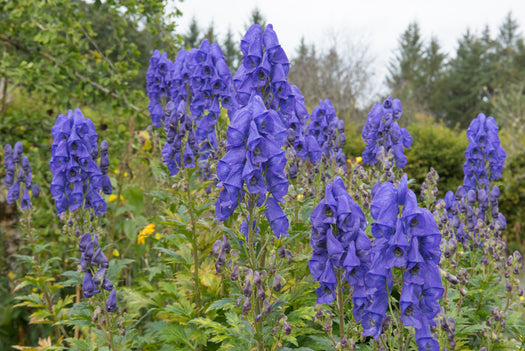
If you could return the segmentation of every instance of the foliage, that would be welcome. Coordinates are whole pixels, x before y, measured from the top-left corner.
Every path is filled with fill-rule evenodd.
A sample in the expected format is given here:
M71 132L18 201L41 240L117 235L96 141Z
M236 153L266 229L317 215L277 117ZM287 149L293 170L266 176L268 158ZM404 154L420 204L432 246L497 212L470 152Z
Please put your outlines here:
M167 135L163 130L152 130L138 114L146 104L141 95L128 89L137 71L139 59L134 56L127 37L104 50L99 62L89 60L99 52L80 29L96 32L103 24L80 21L87 12L98 9L138 37L165 27L160 3L113 2L69 3L59 1L40 4L21 1L2 4L2 18L11 18L17 26L1 30L0 38L9 44L1 62L11 85L18 84L3 108L0 129L3 143L22 140L42 195L28 212L5 204L6 187L0 183L1 228L0 235L0 348L94 350L244 350L257 347L275 350L376 350L383 347L393 350L418 349L413 327L401 325L404 267L389 268L394 278L380 338L363 335L364 326L354 317L353 287L339 279L336 304L316 305L316 289L325 283L335 284L325 272L313 283L308 261L312 255L312 220L323 231L331 211L318 212L327 202L345 216L349 197L340 195L343 188L352 198L355 212L363 211L359 222L366 225L359 235L373 240L381 221L394 209L397 229L403 227L404 214L397 213L402 202L408 214L423 213L444 239L433 243L442 256L435 284L444 283L444 294L435 308L435 339L449 349L524 349L523 294L518 281L523 261L518 251L510 255L504 237L520 244L524 182L523 142L514 143L500 184L502 198L485 208L483 193L461 197L466 210L457 211L436 200L463 182L462 167L467 140L459 127L452 130L422 114L414 114L414 123L408 127L414 143L407 153L406 176L397 168L360 167L358 160L365 147L360 135L365 116L354 110L355 123L347 124L345 152L349 157L349 172L342 171L328 152L319 166L305 160L297 170L296 178L286 179L287 192L273 185L269 197L281 192L280 209L265 198L259 209L249 187L241 184L244 195L236 199L237 209L222 223L216 219L215 205L223 189L196 168L184 167L173 177L161 158ZM100 219L78 214L58 218L49 193L50 131L58 110L78 100L85 116L92 119L101 139L109 140L109 174L114 194L104 196L108 214ZM80 296L82 277L77 234L82 230L99 234L101 249L110 260L107 275L118 289L118 316L107 313L98 306L106 301L98 294L90 300ZM235 122L224 108L215 124L218 146L209 164L212 174L218 173L217 161L225 156L227 128L240 126L246 108ZM288 142L286 151L268 144L283 162L264 166L279 181L290 175L290 163L284 162L294 151ZM323 200L325 187L338 176L338 201ZM320 241L330 259L343 258L334 233L329 247ZM472 225L468 241L458 240L454 215L465 225ZM269 139L288 140L286 128L270 138L264 128L251 120L246 123ZM516 100L497 94L502 110L513 116ZM501 131L502 146L511 145L516 135L505 124ZM342 55L331 53L326 54L326 76L330 62L342 61ZM299 52L311 58L311 65L324 61L304 47ZM266 108L283 112L286 99ZM507 216L510 228L504 231L500 212ZM59 55L61 62L50 65L48 55ZM259 90L270 106L269 87ZM31 13L34 21L23 21L22 9ZM381 246L376 247L375 263L381 261ZM396 189L395 199L384 194L387 189ZM519 100L523 89L510 85ZM150 32L141 31L132 24L142 23ZM336 231L353 224L341 220ZM513 43L510 29L501 37ZM306 96L306 104L316 105L317 100ZM41 50L31 54L20 45ZM343 88L342 97L356 98ZM64 6L63 14L49 4ZM437 63L439 51L435 43L433 50ZM291 73L301 61L292 61ZM33 31L40 24L48 31ZM112 41L117 30L103 41ZM256 217L256 226L245 225ZM129 102L140 104L136 111Z

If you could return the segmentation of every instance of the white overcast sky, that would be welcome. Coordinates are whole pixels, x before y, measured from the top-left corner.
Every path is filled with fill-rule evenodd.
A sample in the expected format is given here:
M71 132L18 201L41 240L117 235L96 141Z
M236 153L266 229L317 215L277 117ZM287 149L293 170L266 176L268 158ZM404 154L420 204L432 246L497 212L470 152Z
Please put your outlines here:
M381 86L386 74L386 66L393 55L400 35L412 21L418 20L425 41L435 35L445 51L453 56L457 45L457 40L469 28L478 34L488 24L494 37L499 26L510 10L520 25L520 33L524 34L525 22L525 0L394 0L390 1L376 0L361 1L353 0L211 0L187 0L176 5L184 14L177 21L179 33L186 33L193 16L200 26L206 28L213 21L216 32L222 40L229 27L240 39L252 11L257 6L268 22L272 23L282 46L291 58L295 51L302 37L308 42L322 48L329 33L335 32L348 37L351 42L362 42L368 45L370 54L373 59L374 82ZM374 93L385 92L384 88L375 89Z

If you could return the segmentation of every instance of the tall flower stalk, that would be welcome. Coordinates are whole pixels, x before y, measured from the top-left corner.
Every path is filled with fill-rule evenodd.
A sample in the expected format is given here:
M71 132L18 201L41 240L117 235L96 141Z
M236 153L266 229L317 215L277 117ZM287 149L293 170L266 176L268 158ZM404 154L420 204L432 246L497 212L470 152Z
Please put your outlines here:
M96 295L97 299L94 317L95 322L99 310L105 313L115 312L117 303L116 292L113 285L106 277L106 271L109 266L109 262L99 244L99 236L90 234L96 231L95 218L106 212L106 203L100 192L108 195L112 193L112 186L108 176L109 160L108 143L104 140L100 146L100 165L95 161L99 157L98 138L94 124L89 118L85 118L78 108L73 111L69 110L67 115L59 115L55 124L52 129L52 135L54 139L51 149L50 169L53 176L50 188L55 204L58 215L62 218L68 218L66 227L80 240L78 245L80 253L79 271L83 273L82 291L83 297L90 298ZM100 323L97 327L102 330L112 350L117 350L113 328L114 324ZM77 286L77 302L80 302L80 286ZM79 336L78 328L75 330L75 337ZM109 317L112 323L114 317ZM104 291L108 291L108 297ZM103 300L99 299L103 294Z

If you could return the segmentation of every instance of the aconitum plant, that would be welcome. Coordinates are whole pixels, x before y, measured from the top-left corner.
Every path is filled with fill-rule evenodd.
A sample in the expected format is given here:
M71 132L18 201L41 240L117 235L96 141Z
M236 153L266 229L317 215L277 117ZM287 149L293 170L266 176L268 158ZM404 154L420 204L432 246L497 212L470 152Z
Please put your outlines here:
M97 216L106 212L106 204L104 199L100 194L100 190L106 194L111 194L112 190L107 172L107 143L104 143L103 155L101 161L104 174L95 161L99 153L97 144L98 136L93 123L89 118L85 118L77 107L74 111L69 110L67 115L59 115L51 133L54 139L51 149L50 169L53 176L50 188L55 204L58 216L68 210L72 212L82 208L87 210L92 209Z
M241 41L241 50L243 57L241 64L234 77L233 82L237 96L237 100L241 106L247 105L253 95L260 96L267 108L277 112L285 128L289 131L290 137L301 140L309 115L304 103L304 98L296 86L289 84L287 77L290 64L286 55L280 44L272 25L268 24L264 30L258 24L254 24L249 29Z
M329 162L332 160L336 161L338 166L342 168L346 173L346 157L341 149L346 143L346 138L344 132L344 121L339 119L329 99L320 100L320 104L314 108L311 114L311 120L307 127L307 136L313 136L320 148L322 157ZM314 158L310 162L315 163L320 162Z
M210 44L205 38L198 49L194 48L189 51L180 50L174 62L169 61L165 53L161 55L157 50L151 58L147 76L148 84L147 88L150 99L150 112L153 125L159 127L164 121L164 129L167 134L166 143L162 152L164 162L168 167L171 175L177 174L181 167L195 168L198 164L204 173L204 178L210 178L208 161L218 148L217 138L215 128L222 108L228 108L231 114L237 109L237 103L233 91L232 75L226 64L222 51L217 43ZM162 98L166 102L163 106Z
M487 189L490 181L500 179L506 157L506 153L500 142L498 134L498 127L493 117L488 117L484 114L480 113L477 118L472 121L467 131L467 138L470 143L465 152L466 163L462 166L465 175L463 187L467 190Z
M369 113L364 127L362 133L362 138L366 145L362 156L364 164L374 165L377 164L383 164L388 168L392 168L395 160L395 165L399 168L404 168L407 162L407 158L404 154L404 148L410 148L412 144L412 139L406 128L400 128L397 121L402 116L402 107L399 99L393 99L391 96L382 103L375 104Z
M109 266L109 262L99 245L98 238L96 234L92 237L90 233L85 233L80 237L79 244L79 250L81 254L80 263L81 270L84 274L82 289L84 297L90 298L104 290L108 291L110 294L107 299L106 304L106 312L114 312L116 309L116 293L113 287L113 283L106 278L106 272Z
M365 231L367 223L364 213L347 192L343 181L340 177L336 177L333 183L327 185L324 197L314 209L311 215L312 232L310 242L313 251L309 264L310 272L321 285L317 290L317 304L325 303L330 304L336 299L336 286L341 282L344 276L349 284L357 290L364 287L364 277L369 268L371 243Z
M15 143L14 148L12 148L10 144L6 144L4 148L4 167L6 171L5 184L9 189L7 194L6 201L9 204L14 204L17 200L21 198L20 204L21 210L27 210L31 208L30 195L30 191L33 198L38 198L40 193L40 189L38 185L34 184L29 159L23 155L23 144L19 141ZM21 197L19 195L23 193Z
M267 208L265 214L276 236L287 235L288 221L279 203L283 201L288 189L288 181L284 174L284 168L286 164L285 152L281 149L286 131L277 113L273 110L267 110L261 98L255 94L246 106L238 110L234 115L227 131L227 151L223 158L217 162L217 176L221 190L219 197L216 203L216 217L223 222L231 216L244 196L248 194L258 207L264 204Z
M362 314L359 318L363 327L363 335L373 336L376 340L380 339L387 310L392 308L392 290L394 283L394 267L400 267L404 273L395 280L402 283L399 300L400 318L404 325L414 327L417 344L420 350L439 350L439 344L429 328L437 326L433 320L439 312L439 301L444 291L438 266L441 256L441 234L429 210L418 207L416 195L407 186L407 176L403 175L398 187L388 182L376 186L370 209L371 214L375 221L372 225L372 233L375 238L373 243L371 268L366 275L368 301L363 301Z

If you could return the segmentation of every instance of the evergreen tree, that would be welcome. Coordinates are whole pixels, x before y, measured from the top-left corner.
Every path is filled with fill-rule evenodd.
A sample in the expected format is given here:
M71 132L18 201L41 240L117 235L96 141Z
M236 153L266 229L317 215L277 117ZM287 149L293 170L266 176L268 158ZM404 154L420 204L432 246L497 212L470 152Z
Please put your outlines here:
M226 63L232 72L234 74L237 70L238 66L241 59L241 55L240 50L237 43L238 41L234 39L233 34L231 27L229 27L224 41L222 47L225 58Z
M421 79L419 83L420 87L420 97L427 108L433 115L438 116L439 114L439 103L444 81L446 71L445 68L446 53L442 52L438 39L433 36L425 49L421 67L423 73L419 75Z
M410 85L420 80L424 49L419 26L417 22L412 22L403 33L398 41L398 46L397 53L393 60L389 63L387 82L388 87L394 92L406 89L407 97L414 95L417 91L416 87L411 87Z
M190 25L188 31L184 36L184 45L186 49L189 49L195 47L200 44L200 35L201 35L199 26L195 17L193 17L190 23Z
M255 7L251 12L249 21L247 25L245 25L245 30L247 30L250 26L254 24L258 24L264 29L267 23L266 19L258 7Z
M468 30L459 41L456 57L450 63L450 68L447 73L447 93L444 97L445 101L441 101L445 111L446 121L449 125L454 125L458 123L464 128L468 127L470 121L478 115L482 111L488 115L490 114L490 107L487 101L487 89L489 88L490 78L493 74L490 68L490 60L487 60L487 38L481 39L476 36Z
M214 23L212 22L204 34L204 38L208 40L210 43L217 42L217 37L215 33L214 27ZM196 45L200 45L200 41L199 43Z

